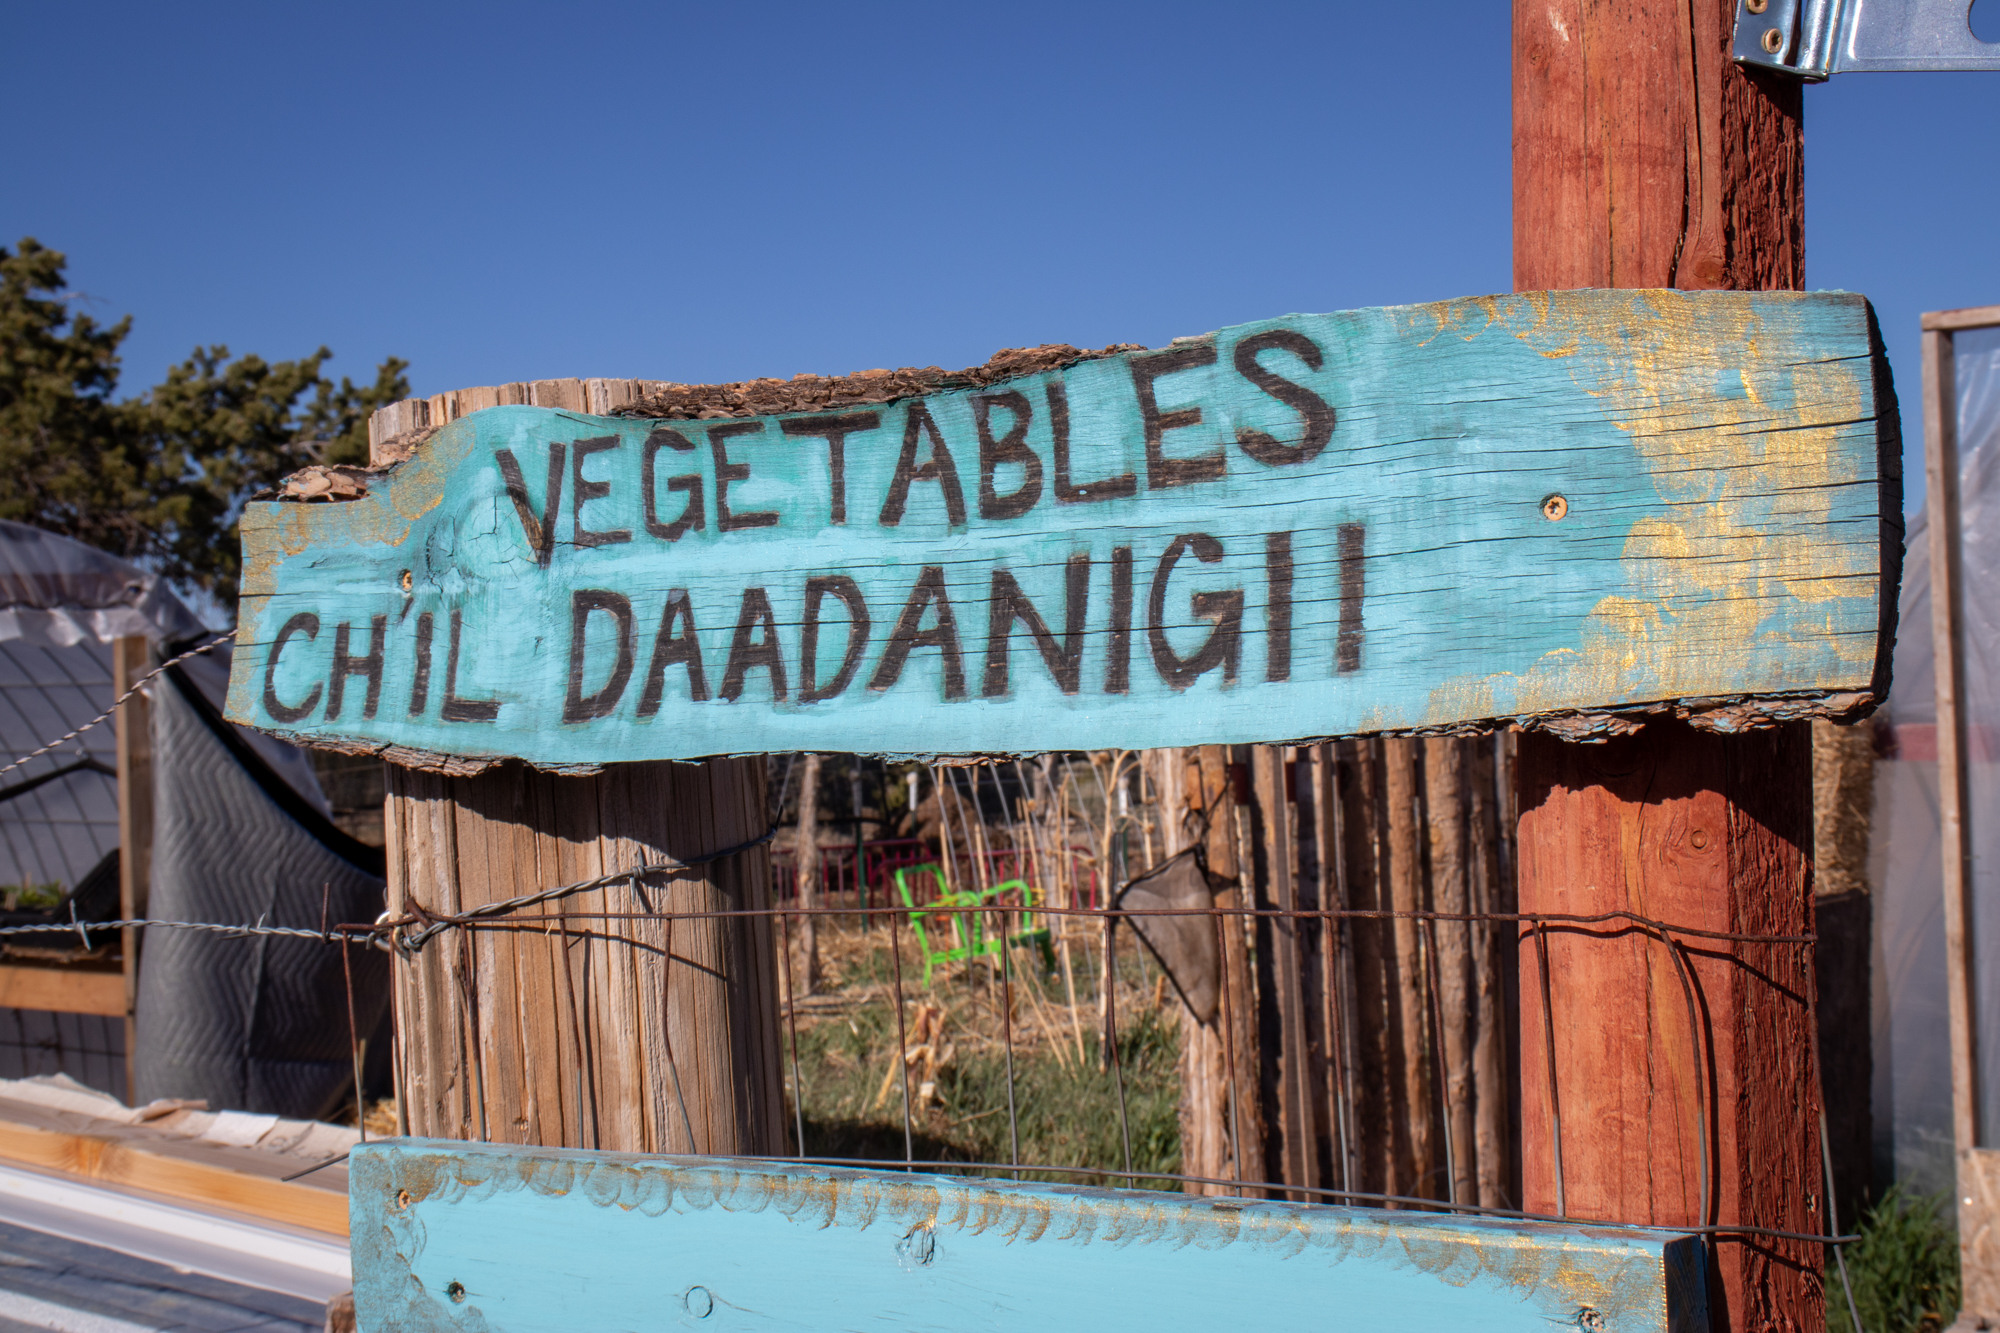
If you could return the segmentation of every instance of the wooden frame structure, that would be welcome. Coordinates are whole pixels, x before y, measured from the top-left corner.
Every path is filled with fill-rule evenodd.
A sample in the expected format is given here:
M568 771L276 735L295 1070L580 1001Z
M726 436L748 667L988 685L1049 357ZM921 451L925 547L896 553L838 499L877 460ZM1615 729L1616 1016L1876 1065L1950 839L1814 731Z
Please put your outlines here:
M1969 826L1968 735L1962 703L1965 677L1962 537L1954 335L1963 331L2000 327L2000 305L1928 312L1922 316L1922 358L1931 594L1948 1004L1958 1215L1964 1295L1960 1326L1983 1326L2000 1312L2000 1147L1981 1144L1979 1129L1979 1068Z

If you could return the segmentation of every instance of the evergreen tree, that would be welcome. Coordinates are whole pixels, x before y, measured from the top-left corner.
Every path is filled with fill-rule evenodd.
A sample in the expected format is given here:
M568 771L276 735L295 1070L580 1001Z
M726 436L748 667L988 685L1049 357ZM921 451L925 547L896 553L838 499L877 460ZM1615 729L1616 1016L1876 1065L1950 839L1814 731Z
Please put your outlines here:
M334 383L320 372L331 354L324 346L296 361L269 363L254 354L233 358L225 345L198 348L161 383L132 399L113 401L120 374L119 347L131 328L130 316L107 328L68 307L64 255L26 237L11 254L0 247L0 516L70 536L156 569L176 582L199 586L233 607L241 568L237 521L247 497L306 464L366 462L366 422L374 408L408 395L407 362L391 357L380 366L372 384Z

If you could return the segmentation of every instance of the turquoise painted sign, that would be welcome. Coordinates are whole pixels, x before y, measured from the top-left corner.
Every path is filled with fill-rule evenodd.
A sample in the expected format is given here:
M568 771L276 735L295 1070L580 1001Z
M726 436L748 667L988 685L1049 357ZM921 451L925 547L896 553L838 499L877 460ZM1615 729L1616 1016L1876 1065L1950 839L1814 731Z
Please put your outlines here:
M392 751L401 758L517 756L547 766L765 751L968 753L1283 740L1671 705L1698 710L1775 697L1801 709L1850 707L1882 688L1900 509L1896 413L1867 302L1845 294L1581 291L1273 319L990 385L819 414L672 421L499 406L448 424L350 501L252 503L243 520L246 570L229 716L307 742Z
M1548 1332L1569 1327L1613 1333L1703 1333L1708 1327L1704 1249L1698 1237L1637 1228L1552 1224L828 1168L760 1160L677 1158L444 1141L390 1140L358 1146L349 1165L355 1298L359 1327L370 1330L488 1329L524 1333L601 1329L1147 1330L1156 1333L1248 1327Z

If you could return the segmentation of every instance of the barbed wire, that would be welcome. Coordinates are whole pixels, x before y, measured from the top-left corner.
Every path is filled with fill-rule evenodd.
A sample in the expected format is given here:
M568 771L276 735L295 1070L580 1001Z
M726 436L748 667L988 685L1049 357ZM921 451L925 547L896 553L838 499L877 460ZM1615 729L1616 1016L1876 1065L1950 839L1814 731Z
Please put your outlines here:
M1373 920L1586 925L1626 922L1657 933L1753 944L1815 944L1818 936L1721 932L1676 925L1624 911L1588 915L1557 913L1440 913L1420 910L1278 909L1219 907L1153 908L1059 908L1000 903L972 905L932 903L911 906L859 907L840 905L702 909L689 911L563 912L553 920L579 921L700 920L755 917L1021 914L1098 919L1171 917L1268 918L1305 921ZM268 936L307 939L330 943L366 939L403 952L417 953L431 938L451 927L544 925L548 918L534 917L512 922L495 920L519 909L642 878L685 871L762 845L774 839L776 828L756 838L701 857L640 863L628 869L487 904L456 914L433 913L413 903L411 914L364 924L346 923L321 929L144 918L83 921L75 918L0 927L0 936L115 930L155 926L245 937ZM421 924L420 931L402 934L404 927Z
M252 926L153 918L127 918L85 921L79 918L72 900L70 919L0 927L0 937L34 934L58 934L74 932L79 935L86 951L94 948L89 931L110 932L154 926L232 936L272 936L308 939L329 943L372 931L373 927L334 926L324 930L266 925L262 920Z
M232 629L159 665L140 678L114 700L110 706L89 721L0 768L1 777L71 741L112 717L121 706L153 680L169 669L197 655L207 652L224 643L234 641L237 631Z
M412 913L394 918L384 917L370 924L341 924L318 929L267 925L262 918L255 924L232 924L156 918L80 919L72 899L70 919L0 926L0 938L31 934L77 933L86 950L94 948L89 933L160 927L244 938L279 937L334 943L365 939L405 953L417 953L429 939L451 927L466 927L531 906L583 892L653 876L683 872L769 843L779 830L776 824L757 837L701 856L643 862L623 870L475 907L467 912L452 914L433 913L412 902ZM691 914L663 912L632 915L666 918ZM422 925L415 933L403 934L404 927ZM782 908L760 909L778 913Z
M567 896L651 876L684 871L744 852L772 841L781 827L776 822L756 838L700 856L643 862L620 871L479 906L458 914L433 913L412 900L409 915L377 921L376 927L399 952L416 953L430 938L453 926L465 926ZM404 936L401 928L418 923L423 928ZM681 914L659 913L664 916Z

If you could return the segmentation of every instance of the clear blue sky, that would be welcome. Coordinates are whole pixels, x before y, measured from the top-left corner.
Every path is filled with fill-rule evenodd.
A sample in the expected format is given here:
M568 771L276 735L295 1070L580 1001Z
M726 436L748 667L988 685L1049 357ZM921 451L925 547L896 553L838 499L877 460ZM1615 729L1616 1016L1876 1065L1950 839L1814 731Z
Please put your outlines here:
M29 234L72 255L71 277L100 318L134 314L124 388L139 391L199 342L286 359L329 344L335 371L363 379L386 353L409 358L417 392L567 374L710 380L980 361L999 347L1049 341L1152 343L1254 318L1508 290L1510 283L1508 4L1479 0L1426 7L1363 4L653 5L23 6L8 13L0 111L16 149L0 179L0 245ZM2000 302L2000 75L1845 76L1807 92L1808 283L1865 292L1878 303L1917 449L1917 314L1927 308Z

